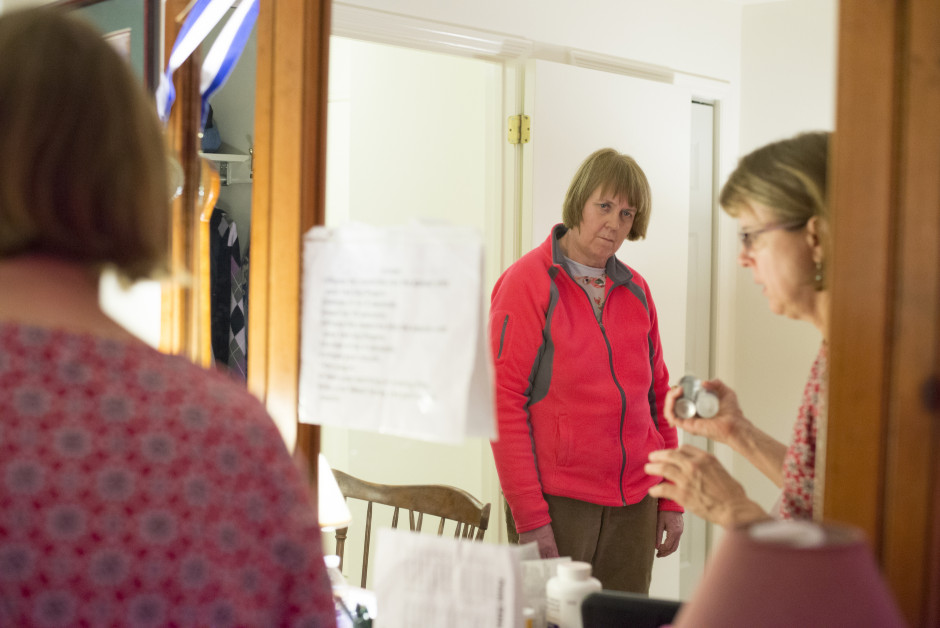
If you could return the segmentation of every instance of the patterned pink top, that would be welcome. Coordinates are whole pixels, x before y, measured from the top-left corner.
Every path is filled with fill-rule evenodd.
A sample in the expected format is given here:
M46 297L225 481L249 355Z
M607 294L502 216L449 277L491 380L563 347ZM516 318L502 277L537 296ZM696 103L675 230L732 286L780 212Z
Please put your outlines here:
M335 616L320 546L320 535L305 483L264 407L242 387L226 376L201 369L181 358L163 355L146 346L8 323L0 323L0 626L335 626Z
M785 455L783 471L783 494L780 503L780 517L784 519L812 519L817 436L818 425L821 414L825 411L828 368L827 344L823 342L804 389L803 400L794 429L792 441Z

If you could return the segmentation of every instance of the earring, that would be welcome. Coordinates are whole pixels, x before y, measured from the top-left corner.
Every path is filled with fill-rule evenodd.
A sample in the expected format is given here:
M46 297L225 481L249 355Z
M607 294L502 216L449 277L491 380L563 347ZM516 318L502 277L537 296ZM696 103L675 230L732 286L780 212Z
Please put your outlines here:
M824 286L823 285L823 270L821 261L817 261L815 265L815 270L816 270L814 279L816 286L816 290L822 290Z

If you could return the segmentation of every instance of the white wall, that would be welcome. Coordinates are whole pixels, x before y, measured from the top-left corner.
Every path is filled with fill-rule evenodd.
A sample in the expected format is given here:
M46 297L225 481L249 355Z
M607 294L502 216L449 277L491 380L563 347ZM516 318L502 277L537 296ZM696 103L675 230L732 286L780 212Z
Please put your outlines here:
M354 222L385 226L420 222L462 225L497 238L498 225L491 224L488 208L499 206L499 179L491 175L491 169L499 170L501 145L492 138L500 137L502 66L495 62L333 37L330 50L330 85L328 119L326 222L331 228ZM365 480L397 484L442 484L460 487L485 502L497 504L499 497L488 439L470 438L459 444L447 445L325 424L321 432L321 449L332 466ZM357 583L362 564L361 545L365 507L360 501L349 505L354 519L344 557L344 573ZM387 527L391 512L377 507L373 522ZM331 551L335 544L329 534L323 545ZM436 530L437 520L425 524L426 531ZM491 531L487 540L495 541L499 537ZM481 302L490 289L479 292Z
M535 6L522 2L485 4L465 16L461 6L427 6L394 2L371 6L362 2L357 5L394 14L502 34L532 42L534 57L566 63L568 48L627 61L631 64L683 74L693 79L705 77L712 90L717 83L722 93L722 120L727 122L727 136L733 140L723 147L724 162L728 170L736 156L736 89L739 66L740 8L721 2L674 2L644 3L596 2L586 5L558 5L562 15L556 19L556 12L534 14L531 19L524 19L527 10ZM400 450L410 447L410 443L390 442L384 465L394 460L394 468L385 472L399 478L412 474L416 477L435 478L452 472L450 462L442 468L428 468L428 455L411 466L424 466L410 471ZM679 595L679 559L678 555L655 563L653 595L674 598ZM483 485L478 496L496 506L488 539L495 542L504 538L504 525L495 475L491 474L493 487ZM346 457L353 463L354 448L341 445L329 428L323 430L323 449L334 464ZM483 469L475 470L476 465L463 466L463 476L449 482L475 492L472 485L493 465L485 454L482 461ZM661 311L685 311L685 307L669 308L661 293L657 301ZM359 439L355 448L363 451L367 444ZM539 242L545 235L540 233L533 236ZM603 133L603 123L597 128ZM681 365L672 369L682 371Z
M740 155L764 144L807 130L832 130L834 126L837 14L837 0L787 0L779 2L744 7L742 25L742 65L740 99ZM735 387L745 414L766 431L784 443L789 443L806 379L822 338L812 325L783 318L770 312L765 299L754 284L749 269L726 268L726 283L730 288L736 326L726 334L722 358L728 368L719 368L719 374ZM742 457L733 456L732 471L744 484L749 495L769 509L780 491Z
M591 0L574 4L560 0L482 0L472 3L443 3L432 0L351 0L345 4L515 36L535 42L534 57L564 61L564 48L577 49L668 69L726 85L721 101L719 160L719 186L724 181L739 156L764 143L804 130L833 127L836 19L837 0L785 0L767 3L667 0L652 3L639 0ZM716 373L737 389L746 412L763 428L783 442L788 442L808 370L819 343L819 334L809 326L773 316L746 271L736 268L736 227L734 221L724 216L720 222L717 261L718 307ZM756 500L770 508L779 491L746 461L719 449L719 454Z
M355 5L382 11L522 37L538 43L545 48L558 47L573 48L676 69L693 74L735 81L739 70L739 59L741 6L718 0L586 0L576 2L565 0L479 0L472 2L442 2L438 0L351 0L335 4Z

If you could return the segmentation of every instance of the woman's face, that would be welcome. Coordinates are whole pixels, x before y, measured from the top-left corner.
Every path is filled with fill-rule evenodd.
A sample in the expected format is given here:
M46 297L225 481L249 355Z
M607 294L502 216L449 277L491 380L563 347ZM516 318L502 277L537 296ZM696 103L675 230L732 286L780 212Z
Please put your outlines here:
M605 192L601 186L594 191L584 206L580 224L566 233L567 256L574 261L595 268L603 268L609 258L615 254L628 235L632 227L636 211L625 197L613 197Z
M814 239L808 232L806 226L777 227L785 223L775 217L771 209L761 203L751 202L738 218L739 233L751 233L746 243L741 243L737 262L743 267L751 269L754 282L760 285L772 312L796 319L809 320L814 315L817 292L815 285L815 268L813 244ZM760 233L753 233L759 230L765 230Z

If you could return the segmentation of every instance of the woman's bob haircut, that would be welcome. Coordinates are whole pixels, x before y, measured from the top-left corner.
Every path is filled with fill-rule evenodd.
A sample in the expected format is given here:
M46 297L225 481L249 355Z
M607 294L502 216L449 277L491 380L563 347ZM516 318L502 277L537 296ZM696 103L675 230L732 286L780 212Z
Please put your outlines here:
M604 148L594 152L584 160L575 174L568 189L563 205L562 219L565 227L569 229L578 227L581 223L583 210L591 195L600 187L604 194L625 199L636 211L632 227L626 239L633 241L645 238L651 212L651 190L645 174L634 159L611 148Z
M100 32L60 7L14 11L0 16L0 155L5 155L0 174L0 256L8 257L26 253L48 254L101 268L112 265L125 279L134 280L166 271L169 210L168 160L162 132L151 98L126 61L103 39Z

